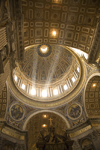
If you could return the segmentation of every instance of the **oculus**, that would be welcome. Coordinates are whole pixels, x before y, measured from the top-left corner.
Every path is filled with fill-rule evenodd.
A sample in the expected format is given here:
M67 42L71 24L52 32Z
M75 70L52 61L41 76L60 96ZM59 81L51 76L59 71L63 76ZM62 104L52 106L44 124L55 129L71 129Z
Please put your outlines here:
M47 53L49 49L48 46L44 45L43 44L40 48L41 53L47 54L45 53Z
M37 53L42 57L46 57L50 55L51 53L51 46L49 45L38 45L37 48Z

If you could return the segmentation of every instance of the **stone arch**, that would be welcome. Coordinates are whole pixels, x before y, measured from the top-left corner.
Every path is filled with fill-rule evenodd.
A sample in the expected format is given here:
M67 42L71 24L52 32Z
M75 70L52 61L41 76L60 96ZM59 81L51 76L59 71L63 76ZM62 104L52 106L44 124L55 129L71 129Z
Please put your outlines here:
M100 73L96 73L92 75L91 75L87 81L84 91L84 101L85 99L84 104L87 116L90 118L97 117L97 118L100 117L100 92L99 94L100 88Z
M25 122L23 128L23 130L27 130L28 132L28 138L29 140L28 145L29 149L34 148L32 147L36 148L36 142L37 142L39 137L41 136L40 131L45 135L48 135L49 131L48 133L49 126L50 128L50 123L49 119L51 118L53 119L52 121L54 129L55 127L55 131L57 134L64 135L65 135L66 131L66 129L68 129L70 127L68 122L66 118L62 115L55 111L49 110L42 110L38 111L30 115ZM44 123L47 126L43 127ZM46 118L43 116L46 115Z
M65 122L65 123L69 129L70 127L70 125L67 119L65 118L67 117L65 117L61 114L55 111L49 110L41 110L39 111L38 111L34 113L31 114L25 121L23 126L23 130L25 130L27 124L30 119L34 116L40 113L47 113L45 112L49 113L53 113L57 115L62 118Z

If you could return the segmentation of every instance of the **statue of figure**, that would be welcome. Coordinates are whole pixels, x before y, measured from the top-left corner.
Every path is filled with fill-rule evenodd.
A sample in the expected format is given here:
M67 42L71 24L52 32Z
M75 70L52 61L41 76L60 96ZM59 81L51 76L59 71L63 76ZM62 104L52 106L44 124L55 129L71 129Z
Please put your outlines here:
M48 134L46 135L44 135L42 131L40 131L40 135L37 144L36 142L36 147L40 149L38 150L45 150L49 148L47 147L51 147L48 149L52 150L54 146L55 148L56 146L56 149L60 147L58 146L63 146L62 149L63 150L69 150L69 149L71 150L72 148L73 143L74 141L70 139L70 138L69 134L65 132L65 134L63 135L57 134L55 131L55 127L53 125L52 120L54 120L50 118L49 121L50 119L50 125L48 129Z

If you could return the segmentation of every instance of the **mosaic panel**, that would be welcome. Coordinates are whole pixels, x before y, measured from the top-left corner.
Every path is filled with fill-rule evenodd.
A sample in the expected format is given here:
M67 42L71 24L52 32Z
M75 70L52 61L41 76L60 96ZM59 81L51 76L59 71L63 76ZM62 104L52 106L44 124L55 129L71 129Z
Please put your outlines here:
M8 104L8 106L6 114L6 120L8 124L14 126L15 128L19 128L22 129L23 125L24 122L27 117L34 112L38 110L33 108L27 106L27 105L20 103L19 100L16 99L10 92L9 90L10 98Z
M86 117L83 104L83 97L82 99L83 92L81 92L78 97L77 97L72 101L61 107L56 108L56 112L57 111L66 117L69 122L69 123L72 128L78 126L86 121Z
M78 116L79 118L82 112L82 110L81 106L76 103L72 104L68 109L68 114L69 118L74 119L78 118Z
M17 120L21 120L24 114L24 110L23 110L22 106L19 105L19 104L16 104L12 105L10 109L11 117L16 120L19 121Z

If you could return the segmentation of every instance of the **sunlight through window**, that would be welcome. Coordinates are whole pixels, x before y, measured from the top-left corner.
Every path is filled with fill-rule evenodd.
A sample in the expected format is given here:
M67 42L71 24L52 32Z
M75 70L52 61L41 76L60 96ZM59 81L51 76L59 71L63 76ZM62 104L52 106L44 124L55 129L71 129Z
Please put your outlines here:
M67 90L68 88L68 86L66 84L63 86L64 90Z
M53 92L54 95L58 95L58 90L56 89L54 89Z
M79 72L79 67L77 67L77 71Z
M17 76L15 74L14 79L16 82L17 80Z
M24 90L25 89L25 85L23 83L22 85L22 89Z
M47 97L47 90L43 90L42 93L42 97Z
M76 81L74 77L72 77L73 84L75 81Z
M34 95L36 95L36 91L33 87L31 90L31 94Z

